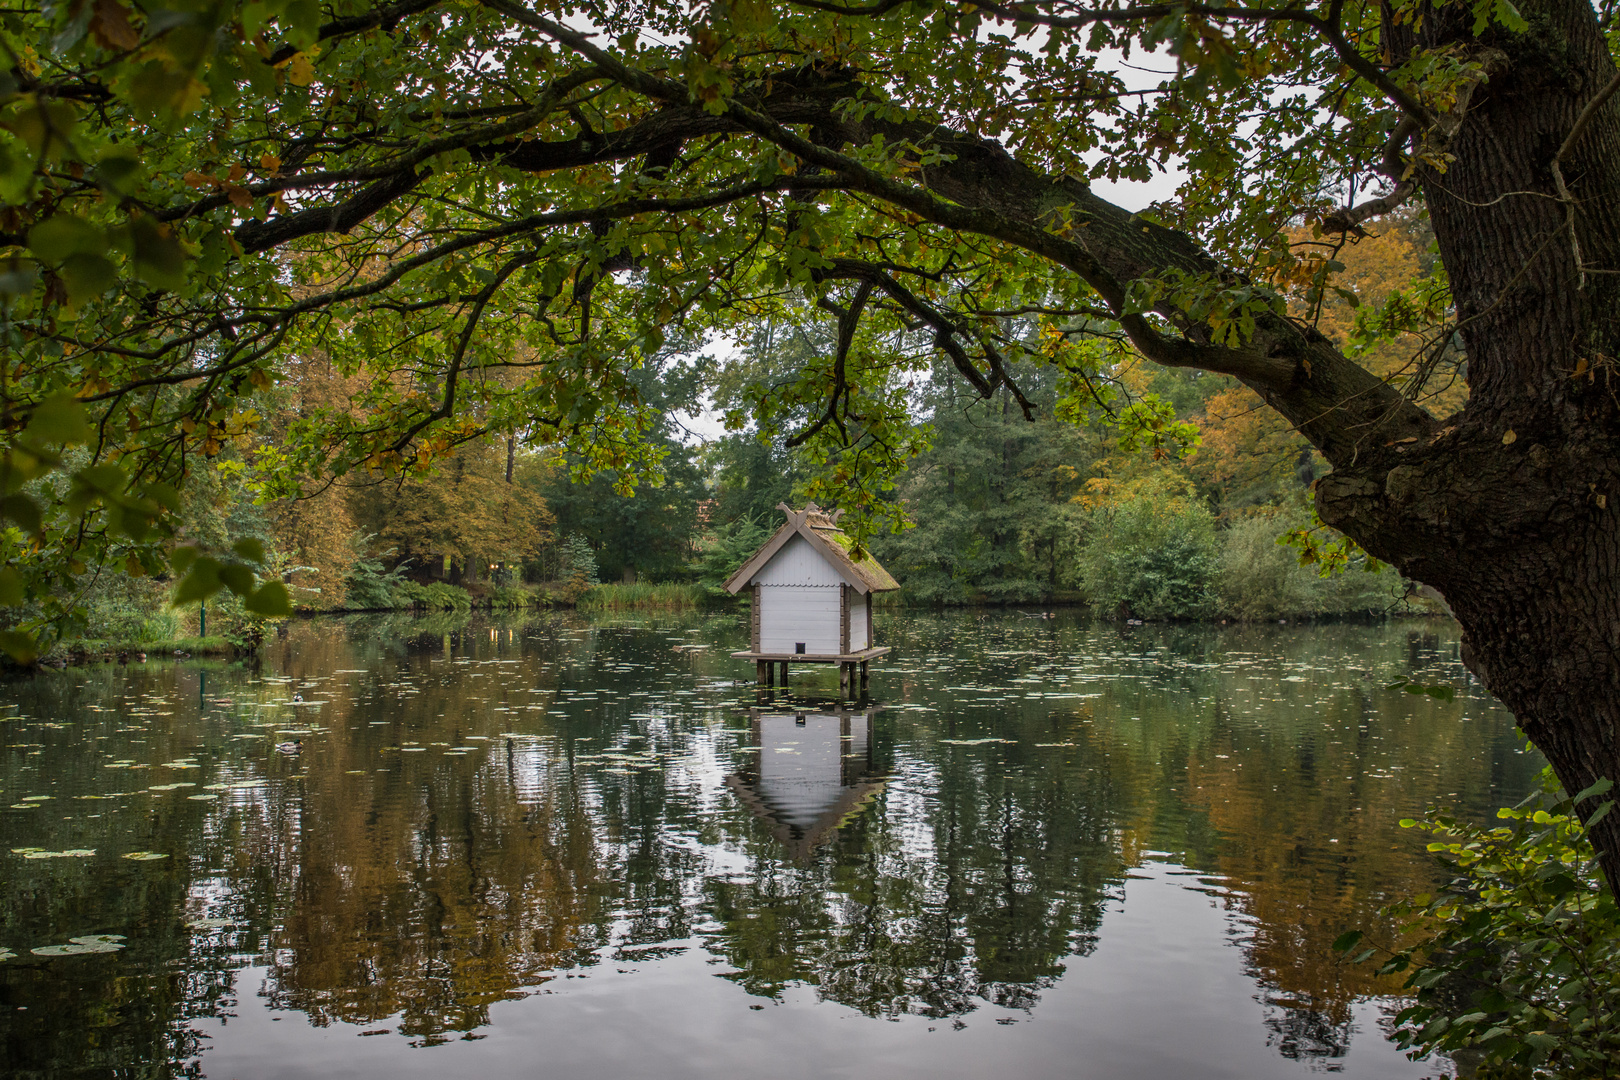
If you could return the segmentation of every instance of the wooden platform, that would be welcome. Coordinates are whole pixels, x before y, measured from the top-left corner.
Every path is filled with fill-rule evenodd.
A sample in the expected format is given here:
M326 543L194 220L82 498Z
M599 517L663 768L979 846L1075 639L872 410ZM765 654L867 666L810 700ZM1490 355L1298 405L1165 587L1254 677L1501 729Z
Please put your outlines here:
M885 646L872 648L845 654L817 654L773 653L742 651L731 653L732 658L760 662L831 663L857 663L866 662L890 653L893 648Z
M752 660L756 665L756 682L762 686L776 686L778 664L782 687L787 685L789 663L837 664L839 668L841 694L847 697L855 692L858 678L858 690L864 695L868 682L868 666L870 661L889 654L892 647L871 647L857 652L838 654L769 653L749 651L734 652L730 655L735 659Z

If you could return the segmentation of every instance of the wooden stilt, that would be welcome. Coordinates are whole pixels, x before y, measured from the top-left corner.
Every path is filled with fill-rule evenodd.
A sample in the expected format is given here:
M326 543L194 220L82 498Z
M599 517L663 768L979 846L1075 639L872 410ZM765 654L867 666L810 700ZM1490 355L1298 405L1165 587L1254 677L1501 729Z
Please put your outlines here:
M859 684L860 690L864 695L868 689L869 681L869 661L861 661L859 667Z
M788 684L788 661L781 661L781 687L786 688Z
M756 684L762 686L766 684L766 661L760 660L756 662Z
M839 662L839 674L840 696L847 699L850 695L851 669L852 665L846 662Z
M776 666L775 662L766 662L766 685L770 687L775 687L775 682Z

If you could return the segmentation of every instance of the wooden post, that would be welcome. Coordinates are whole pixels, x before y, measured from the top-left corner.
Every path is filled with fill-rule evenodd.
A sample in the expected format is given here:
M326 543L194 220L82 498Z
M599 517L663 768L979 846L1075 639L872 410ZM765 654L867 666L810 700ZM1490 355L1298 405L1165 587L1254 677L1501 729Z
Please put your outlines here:
M860 661L860 677L859 682L860 690L863 696L867 692L869 681L869 661Z
M847 699L850 695L851 671L852 665L847 662L839 661L840 696Z
M781 687L786 688L788 684L788 661L781 661Z
M762 590L760 584L754 583L752 590L751 617L751 649L756 652L761 651L761 610Z
M760 660L756 660L756 684L762 686L766 684L766 661Z
M840 584L840 601L839 618L840 622L839 635L839 653L847 654L850 650L849 615L849 596L852 588L847 584Z
M776 663L767 660L766 665L766 685L773 687L775 686Z

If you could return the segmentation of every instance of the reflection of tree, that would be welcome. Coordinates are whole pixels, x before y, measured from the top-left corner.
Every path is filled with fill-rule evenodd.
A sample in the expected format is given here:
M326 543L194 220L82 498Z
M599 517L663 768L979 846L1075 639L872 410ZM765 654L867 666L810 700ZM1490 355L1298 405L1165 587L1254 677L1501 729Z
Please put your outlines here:
M938 800L922 814L884 794L840 831L802 868L780 865L774 845L756 839L754 864L748 877L717 879L707 884L708 905L725 927L709 943L738 969L731 977L755 993L773 995L794 982L814 985L819 995L874 1016L959 1016L987 1001L1008 1008L1029 1009L1064 969L1063 958L1091 951L1104 902L1115 896L1124 869L1107 812L1106 770L1079 768L1031 775L1013 761L1010 768L987 767L982 751L936 746L924 757L894 763L893 772L929 772L926 783ZM751 821L756 837L767 829ZM895 753L880 743L880 757Z
M1174 860L1199 872L1185 878L1228 906L1277 1052L1329 1060L1349 1046L1351 1002L1391 988L1333 960L1327 944L1347 926L1368 926L1390 893L1428 888L1433 870L1393 821L1439 798L1479 817L1528 781L1536 762L1515 754L1509 724L1466 706L1382 690L1379 661L1409 672L1445 664L1429 640L1330 627L1279 634L1172 629L1101 647L1086 629L1046 620L996 627L997 656L970 623L904 617L887 637L993 687L1035 674L1089 678L1087 701L1017 700L959 709L938 677L899 680L898 702L937 705L937 712L886 711L875 725L870 759L838 780L890 781L802 859L702 769L682 770L680 757L751 739L742 717L689 710L654 724L644 716L656 694L729 672L723 657L671 653L663 637L603 624L581 641L569 616L548 616L522 629L484 622L412 623L420 637L391 636L365 620L314 624L271 646L266 666L294 680L281 687L210 673L207 696L285 698L296 688L330 703L295 718L325 728L298 762L227 741L266 714L284 727L296 710L185 711L141 734L153 761L197 753L223 779L264 781L213 803L154 798L127 845L173 852L172 863L112 863L103 886L64 862L11 864L0 912L1 943L47 941L60 930L130 933L125 953L75 958L81 982L23 960L0 966L0 1058L17 1074L103 1070L119 1062L191 1059L198 1049L183 1020L229 1012L243 955L268 958L270 999L324 1023L401 1017L397 1027L431 1041L487 1023L491 1003L528 992L551 971L614 957L653 957L701 935L747 991L767 995L798 985L871 1016L959 1017L988 1003L1024 1010L1095 945L1105 902L1118 897L1128 868L1148 859ZM26 704L33 715L86 716L85 706L172 689L168 676L94 669ZM660 768L607 769L604 737L638 736ZM556 704L563 684L624 690L618 702L571 713ZM388 748L486 735L485 750L462 758ZM55 776L64 790L106 781L84 754ZM111 719L28 739L104 737L125 721ZM496 678L526 636L531 652L518 680ZM41 827L13 844L74 845ZM1278 663L1319 674L1281 685ZM85 926L77 912L92 894L100 923ZM715 848L746 865L716 874ZM230 922L205 932L183 928L199 916ZM337 693L334 668L363 668Z

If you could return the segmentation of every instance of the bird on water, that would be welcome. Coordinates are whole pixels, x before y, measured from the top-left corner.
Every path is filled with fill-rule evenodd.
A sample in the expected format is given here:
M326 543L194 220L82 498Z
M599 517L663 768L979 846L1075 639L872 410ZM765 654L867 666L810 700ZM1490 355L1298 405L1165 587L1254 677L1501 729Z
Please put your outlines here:
M276 750L284 754L293 755L301 753L302 747L302 739L280 743L276 745Z

